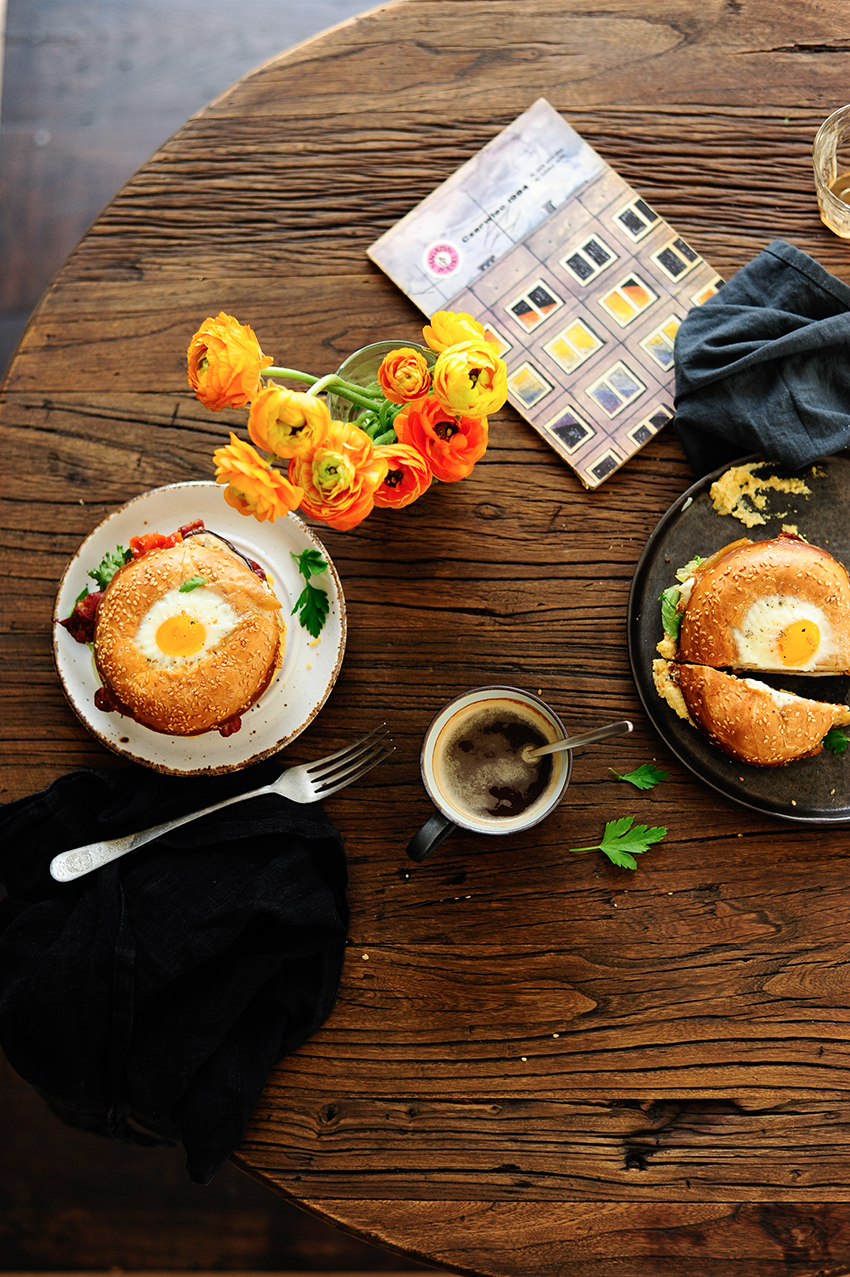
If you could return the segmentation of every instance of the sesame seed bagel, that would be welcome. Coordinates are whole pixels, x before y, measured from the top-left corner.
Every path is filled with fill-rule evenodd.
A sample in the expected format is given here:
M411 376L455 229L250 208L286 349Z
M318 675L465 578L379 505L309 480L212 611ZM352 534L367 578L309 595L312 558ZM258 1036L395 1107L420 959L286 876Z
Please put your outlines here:
M677 655L678 661L734 670L818 674L850 673L850 580L846 569L824 549L811 545L794 535L784 533L771 540L760 542L738 541L724 548L695 570L693 584L682 616Z
M774 767L821 752L823 738L832 727L850 724L850 710L847 705L819 702L774 689L753 678L738 678L706 666L682 665L675 668L675 679L691 719L720 749L739 761L758 766Z
M153 549L119 569L106 588L98 608L94 632L94 658L110 706L154 731L179 736L193 736L230 725L262 695L281 662L285 629L280 604L269 585L253 571L245 560L212 532L201 532L165 549Z

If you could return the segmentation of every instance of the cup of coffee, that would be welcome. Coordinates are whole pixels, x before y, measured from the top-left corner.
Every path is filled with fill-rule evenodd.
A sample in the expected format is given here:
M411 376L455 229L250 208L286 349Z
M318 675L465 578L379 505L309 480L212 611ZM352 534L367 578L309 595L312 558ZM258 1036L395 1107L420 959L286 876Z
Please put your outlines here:
M410 842L406 851L414 861L422 862L457 827L484 834L505 835L521 831L543 820L559 803L570 781L571 753L566 750L526 761L522 751L566 739L567 733L557 714L540 698L524 690L502 686L488 686L469 691L451 701L434 719L424 737L420 759L423 784L437 810Z

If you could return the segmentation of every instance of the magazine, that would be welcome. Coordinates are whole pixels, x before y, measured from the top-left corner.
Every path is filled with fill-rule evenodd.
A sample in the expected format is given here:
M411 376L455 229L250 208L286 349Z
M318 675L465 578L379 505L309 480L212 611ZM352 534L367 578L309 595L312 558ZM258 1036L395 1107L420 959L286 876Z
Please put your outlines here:
M673 418L673 342L685 312L714 295L723 282L718 273L541 98L371 246L367 255L429 316L442 309L470 312L482 323L507 365L510 404L569 464L586 488L598 487Z

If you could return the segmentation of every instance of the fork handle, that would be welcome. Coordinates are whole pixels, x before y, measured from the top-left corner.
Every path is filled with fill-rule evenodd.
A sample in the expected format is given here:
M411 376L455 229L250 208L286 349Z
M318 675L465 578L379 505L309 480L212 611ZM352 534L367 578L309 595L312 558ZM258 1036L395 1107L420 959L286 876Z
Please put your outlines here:
M61 882L71 881L92 871L181 826L220 809L275 790L274 785L268 785L224 800L139 832L108 840L96 842L60 853L50 862L50 873L54 879Z

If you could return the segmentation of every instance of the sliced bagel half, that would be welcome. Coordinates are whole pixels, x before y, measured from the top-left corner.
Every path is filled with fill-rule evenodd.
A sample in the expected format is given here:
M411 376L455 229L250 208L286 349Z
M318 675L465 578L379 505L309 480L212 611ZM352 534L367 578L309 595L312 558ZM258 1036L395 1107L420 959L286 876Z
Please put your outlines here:
M666 672L680 693L689 718L716 746L735 759L756 766L773 767L820 753L824 738L831 728L850 724L850 708L846 705L816 701L772 688L754 678L738 678L707 666L675 665Z

